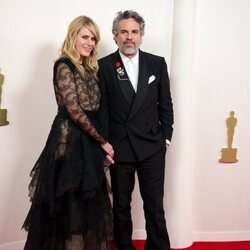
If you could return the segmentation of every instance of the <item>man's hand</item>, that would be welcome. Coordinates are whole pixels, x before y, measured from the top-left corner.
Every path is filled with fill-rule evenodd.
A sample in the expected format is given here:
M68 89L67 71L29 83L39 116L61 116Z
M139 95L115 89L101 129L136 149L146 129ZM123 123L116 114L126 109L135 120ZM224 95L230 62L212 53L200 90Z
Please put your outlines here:
M104 162L104 167L108 167L112 164L114 164L114 160L109 156L111 155L106 155Z

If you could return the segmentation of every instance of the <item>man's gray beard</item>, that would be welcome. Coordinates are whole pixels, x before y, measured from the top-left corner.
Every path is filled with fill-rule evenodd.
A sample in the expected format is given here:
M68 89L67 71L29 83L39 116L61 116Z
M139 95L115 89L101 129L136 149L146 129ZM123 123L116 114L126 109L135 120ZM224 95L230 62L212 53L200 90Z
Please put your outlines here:
M123 53L127 55L134 55L138 52L138 48L123 48Z

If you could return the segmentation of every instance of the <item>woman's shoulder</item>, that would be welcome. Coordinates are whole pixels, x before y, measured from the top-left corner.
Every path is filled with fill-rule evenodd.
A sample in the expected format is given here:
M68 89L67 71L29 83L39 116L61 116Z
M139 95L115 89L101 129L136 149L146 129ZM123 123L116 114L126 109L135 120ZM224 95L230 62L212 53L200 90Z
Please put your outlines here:
M57 79L56 78L56 76L59 72L61 68L62 64L67 66L71 71L74 75L75 70L75 66L69 58L62 57L62 58L57 59L54 64L53 71L53 80Z
M62 58L57 59L54 64L54 70L56 70L58 66L58 65L62 64L66 64L71 70L72 71L74 71L75 67L75 66L70 59L65 57L60 57Z

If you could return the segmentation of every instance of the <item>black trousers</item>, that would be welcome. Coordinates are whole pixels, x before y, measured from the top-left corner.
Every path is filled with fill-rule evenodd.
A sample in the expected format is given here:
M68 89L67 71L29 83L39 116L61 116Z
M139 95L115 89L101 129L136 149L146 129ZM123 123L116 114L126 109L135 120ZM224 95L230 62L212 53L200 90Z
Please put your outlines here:
M133 230L131 216L131 196L134 188L135 180L135 172L137 172L139 183L140 193L143 200L144 216L145 216L147 237L145 245L145 250L170 250L170 245L164 215L163 201L164 189L165 161L165 154L166 150L164 149L156 154L140 162L132 162L128 163L116 162L111 168L111 177L113 196L114 226L115 240L119 250L133 250L135 249L132 244L132 234Z

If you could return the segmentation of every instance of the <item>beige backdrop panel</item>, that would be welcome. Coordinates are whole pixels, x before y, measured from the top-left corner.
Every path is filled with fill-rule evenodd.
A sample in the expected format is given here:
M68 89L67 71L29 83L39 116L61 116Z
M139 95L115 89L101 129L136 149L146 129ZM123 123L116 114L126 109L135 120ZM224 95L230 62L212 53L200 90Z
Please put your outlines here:
M134 9L141 13L146 21L146 31L143 43L142 49L164 56L169 65L171 53L171 44L173 0L158 0L157 2L148 0L127 1L108 0L104 1L94 0L78 0L74 1L66 0L45 0L41 1L25 0L18 1L12 0L2 0L0 11L0 66L5 77L5 81L2 96L2 107L8 107L8 118L10 125L0 128L0 195L1 199L0 208L0 249L16 250L21 249L26 235L25 231L20 231L23 221L28 211L30 204L27 196L28 192L27 187L30 180L29 173L44 146L51 124L56 112L56 106L52 84L52 72L53 62L57 57L59 48L66 34L68 24L75 17L83 14L91 16L99 24L102 38L99 50L100 56L110 53L116 48L111 32L112 21L117 10ZM134 238L145 238L143 213L138 210L142 208L137 185L133 204Z

